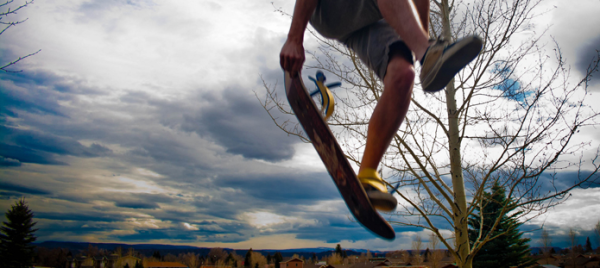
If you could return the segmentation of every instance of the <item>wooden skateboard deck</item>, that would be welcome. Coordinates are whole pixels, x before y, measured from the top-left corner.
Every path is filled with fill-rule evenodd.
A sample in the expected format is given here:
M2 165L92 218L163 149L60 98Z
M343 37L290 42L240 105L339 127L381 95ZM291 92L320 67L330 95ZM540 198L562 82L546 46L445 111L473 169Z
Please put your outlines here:
M365 191L357 178L355 173L334 136L317 109L315 104L304 85L300 74L295 78L291 78L288 72L285 72L285 86L287 98L295 114L303 128L306 134L311 141L332 178L350 211L358 222L375 234L383 238L391 240L395 239L395 233L393 229L372 206L367 196Z

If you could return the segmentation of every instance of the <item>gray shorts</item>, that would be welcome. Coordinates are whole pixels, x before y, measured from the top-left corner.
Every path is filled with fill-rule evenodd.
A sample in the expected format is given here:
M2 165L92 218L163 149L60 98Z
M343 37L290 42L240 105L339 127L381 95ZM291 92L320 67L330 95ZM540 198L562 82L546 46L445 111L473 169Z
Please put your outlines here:
M390 57L390 52L398 53L407 59L410 63L414 63L414 58L413 54L391 26L383 19L376 0L320 0L310 20L311 25L325 38L336 39L354 51L359 57L363 63L376 73L379 78L384 79Z

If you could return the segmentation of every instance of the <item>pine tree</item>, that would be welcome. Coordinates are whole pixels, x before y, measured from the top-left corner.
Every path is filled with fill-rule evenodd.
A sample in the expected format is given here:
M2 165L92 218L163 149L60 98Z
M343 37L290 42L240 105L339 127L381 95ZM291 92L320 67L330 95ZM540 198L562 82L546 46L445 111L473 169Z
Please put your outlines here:
M588 253L593 252L592 246L590 241L589 237L587 237L585 247L585 252Z
M280 268L280 262L283 261L283 258L280 252L276 252L274 256L273 257L275 264L275 268Z
M33 220L33 214L23 198L17 202L11 208L5 215L7 220L0 229L0 259L2 259L3 267L11 268L32 267L35 256L34 246L32 244L36 239L34 233L38 229L32 229L36 224Z
M337 244L336 248L335 249L335 254L336 254L341 257L342 255L342 249L340 245L341 244Z
M231 252L230 252L226 258L225 259L224 263L227 265L231 265L233 263L234 259L234 258Z
M317 258L316 253L312 253L312 256L313 264L316 264L318 262ZM279 268L278 266L277 268Z
M249 268L251 267L252 257L252 248L250 248L245 256L244 265L244 267Z
M136 263L134 267L137 268L144 268L144 266L138 261L136 261Z
M160 261L161 259L162 261L162 258L159 251L154 251L152 257L153 257Z
M527 267L534 264L535 260L530 257L530 251L528 243L530 239L521 237L523 233L519 232L518 228L521 224L517 218L520 214L520 212L510 215L507 214L511 211L506 211L504 214L500 215L502 208L506 202L514 202L506 199L505 189L496 182L492 188L492 193L484 193L482 204L483 212L478 208L473 213L469 219L469 238L471 243L474 243L479 233L481 214L482 212L484 217L482 237L486 237L497 218L502 217L496 229L491 232L491 237L504 233L504 234L486 243L475 256L473 262L473 268L483 268L487 267L508 268L512 266Z

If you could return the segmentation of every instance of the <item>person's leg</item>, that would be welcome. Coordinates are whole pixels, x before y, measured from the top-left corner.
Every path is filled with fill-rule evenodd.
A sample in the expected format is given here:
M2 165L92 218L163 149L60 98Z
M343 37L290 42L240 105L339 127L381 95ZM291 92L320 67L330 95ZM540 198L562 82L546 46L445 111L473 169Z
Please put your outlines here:
M421 24L427 35L429 36L429 24L430 4L430 0L414 0L414 3L416 7L417 12L419 16Z
M416 8L413 4L413 0L377 0L380 12L387 23L393 28L406 44L410 50L414 53L417 60L421 60L429 46L429 36L424 25L420 21L428 19L429 5L420 4L419 6L421 14L427 12L427 18L420 19L421 15L416 13Z
M369 122L365 149L358 174L359 178L365 187L373 205L378 209L386 211L390 211L395 209L397 202L393 196L387 193L386 186L378 175L376 170L382 158L399 128L407 113L411 100L411 96L414 83L415 71L412 63L408 61L404 55L392 52L385 76L383 80L384 86L384 90L379 101L376 106ZM370 191L371 186L376 191Z
M483 46L483 41L479 38L475 36L471 36L458 40L450 45L443 40L439 40L430 45L426 26L429 22L421 23L428 19L422 15L430 10L428 4L421 2L426 0L417 0L418 6L414 7L413 0L377 0L380 11L384 19L397 33L415 55L416 59L420 61L422 66L420 76L421 85L424 91L433 93L442 90L450 82L452 78L470 62L477 57ZM418 9L419 14L415 13Z
M384 90L379 101L374 110L369 122L368 128L366 145L359 172L366 168L377 169L382 158L393 137L396 133L407 113L411 101L411 97L414 81L415 73L413 65L400 55L396 54L391 59L387 68L387 74L383 80L384 86Z

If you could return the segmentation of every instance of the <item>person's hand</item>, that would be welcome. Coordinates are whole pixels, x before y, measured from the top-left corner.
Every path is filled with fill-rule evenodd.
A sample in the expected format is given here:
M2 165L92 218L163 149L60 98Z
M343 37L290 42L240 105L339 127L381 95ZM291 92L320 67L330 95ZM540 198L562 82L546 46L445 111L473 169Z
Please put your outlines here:
M280 65L284 70L289 72L292 77L296 77L301 70L303 66L305 59L305 52L303 46L302 41L295 41L288 39L284 45L280 53Z

